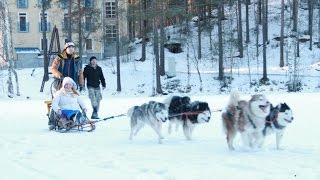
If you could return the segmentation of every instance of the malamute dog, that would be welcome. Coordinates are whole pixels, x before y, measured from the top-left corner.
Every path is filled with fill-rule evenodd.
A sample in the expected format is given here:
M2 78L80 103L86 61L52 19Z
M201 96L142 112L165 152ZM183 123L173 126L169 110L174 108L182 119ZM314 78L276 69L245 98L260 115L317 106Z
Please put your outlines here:
M284 133L286 126L292 122L294 118L293 119L293 115L292 111L289 106L285 103L281 103L274 107L271 104L270 114L266 117L266 121L265 126L263 130L263 135L268 135L274 133L276 134L276 148L279 149L280 147L280 141Z
M237 132L241 133L243 144L248 147L254 148L261 147L263 142L264 138L262 131L265 125L265 118L269 115L270 111L270 104L264 95L258 94L260 95L253 95L249 101L239 100L239 93L235 91L230 94L230 100L225 112L222 113L223 126L226 133L227 137L226 136L228 146L230 150L234 150L233 142Z
M133 136L133 135L137 135L137 134L142 127L146 124L150 125L154 130L157 134L159 138L159 143L162 143L162 139L164 138L161 132L162 127L162 123L164 123L168 118L168 109L166 105L162 103L153 101L150 101L150 102L143 104L140 106L135 106L129 109L126 116L130 117L130 122L131 130L129 139L132 140Z
M193 131L196 125L196 124L209 122L209 121L211 117L211 112L209 106L207 102L203 102L197 101L192 102L190 101L190 97L186 96L182 97L178 96L171 96L165 100L165 105L166 103L169 107L169 120L170 120L168 132L171 133L172 125L174 123L176 123L176 131L178 128L179 124L182 124L184 134L187 140L191 140Z

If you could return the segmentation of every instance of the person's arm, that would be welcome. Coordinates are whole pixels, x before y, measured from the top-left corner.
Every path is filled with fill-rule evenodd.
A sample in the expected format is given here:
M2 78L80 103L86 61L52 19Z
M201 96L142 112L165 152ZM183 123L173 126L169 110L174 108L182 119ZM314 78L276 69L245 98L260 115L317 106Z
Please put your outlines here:
M80 87L84 87L84 80L83 71L81 68L78 72L79 80L79 85Z
M106 86L105 79L101 68L100 67L100 71L99 75L102 86L104 89Z
M87 110L86 106L84 102L79 95L77 98L77 101L82 110L83 110L86 114Z
M58 95L54 97L52 101L52 107L53 111L59 114L59 109L61 112L61 109L59 105L60 97L60 95Z
M51 71L54 76L54 77L58 78L62 78L62 74L60 73L58 69L60 64L60 57L57 55L53 61L51 67Z

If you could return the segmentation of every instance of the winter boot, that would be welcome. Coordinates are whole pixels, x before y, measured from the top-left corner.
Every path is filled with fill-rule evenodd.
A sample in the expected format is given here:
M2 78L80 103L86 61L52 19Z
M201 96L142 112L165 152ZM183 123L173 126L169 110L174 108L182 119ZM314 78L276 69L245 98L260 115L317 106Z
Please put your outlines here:
M93 112L91 118L92 119L100 119L98 116L97 107L93 107Z

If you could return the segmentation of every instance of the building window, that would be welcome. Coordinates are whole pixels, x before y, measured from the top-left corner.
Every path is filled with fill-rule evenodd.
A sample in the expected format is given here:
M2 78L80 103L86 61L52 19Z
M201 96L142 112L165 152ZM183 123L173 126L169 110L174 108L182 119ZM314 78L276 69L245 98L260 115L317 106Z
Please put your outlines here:
M18 32L28 32L29 30L27 19L27 14L25 13L19 13L18 22Z
M67 9L69 6L69 0L61 0L61 5L62 9Z
M92 39L86 39L86 50L93 50L92 45Z
M85 0L84 3L84 7L88 8L92 8L93 6L93 0Z
M116 16L116 9L115 2L106 2L105 4L106 18L115 18Z
M85 19L85 30L88 31L92 31L92 17L90 16L86 16Z
M68 14L64 14L63 25L62 29L63 31L67 31L68 29L68 24L69 18Z
M45 27L44 27L46 32L49 32L50 30L50 23L48 21L48 17L47 13L43 14L45 15L45 20L44 18L45 22ZM42 13L40 13L39 18L39 32L42 32L43 31L42 24Z
M20 8L27 8L28 6L28 0L17 0L17 7Z
M107 41L111 42L115 42L116 40L116 32L117 34L116 26L114 25L109 25L107 26L106 27L106 35Z

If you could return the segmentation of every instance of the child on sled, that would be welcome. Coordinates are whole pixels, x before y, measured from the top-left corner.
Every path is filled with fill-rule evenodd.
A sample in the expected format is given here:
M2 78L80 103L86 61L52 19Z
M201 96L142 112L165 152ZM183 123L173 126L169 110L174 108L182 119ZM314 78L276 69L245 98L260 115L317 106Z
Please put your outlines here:
M87 111L86 107L84 103L76 90L76 83L69 77L65 77L63 80L61 89L57 91L52 101L52 109L55 113L59 120L58 119L58 124L62 127L68 129L66 128L71 128L76 125L85 124L87 120L85 114ZM50 130L54 129L54 125L49 124L49 128Z

